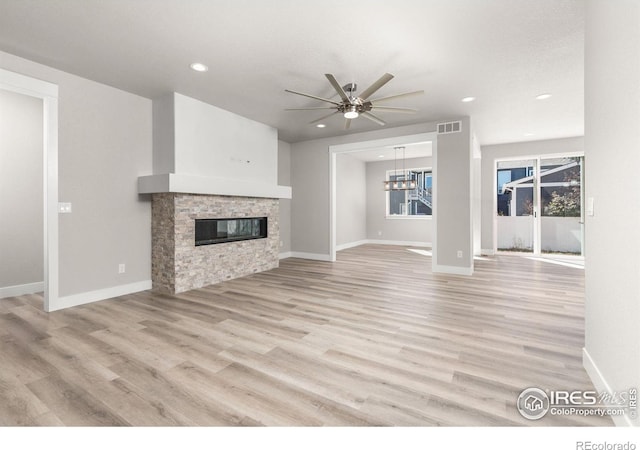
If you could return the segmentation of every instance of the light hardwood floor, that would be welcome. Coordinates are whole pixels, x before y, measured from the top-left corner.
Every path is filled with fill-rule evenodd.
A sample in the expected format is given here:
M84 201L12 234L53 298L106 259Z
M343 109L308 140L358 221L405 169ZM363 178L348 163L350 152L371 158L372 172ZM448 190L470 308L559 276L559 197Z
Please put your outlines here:
M36 295L0 300L0 425L294 425L392 425L415 426L452 425L492 426L612 425L611 419L549 416L534 422L523 419L514 408L517 396L525 388L534 386L546 389L593 389L580 361L583 342L583 271L512 256L500 256L477 262L473 277L431 274L431 259L402 247L368 245L339 252L336 264L287 258L278 269L173 296L145 292L48 314L41 311L42 298Z

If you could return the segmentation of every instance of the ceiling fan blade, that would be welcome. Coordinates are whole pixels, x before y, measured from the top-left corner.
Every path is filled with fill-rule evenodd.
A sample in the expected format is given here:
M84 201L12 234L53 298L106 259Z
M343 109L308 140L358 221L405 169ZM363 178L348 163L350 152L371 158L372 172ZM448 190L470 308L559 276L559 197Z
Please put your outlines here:
M344 129L347 130L350 128L351 123L352 119L345 119L345 124Z
M310 124L314 124L323 120L333 115L339 111L336 111L321 117L311 122L308 123Z
M309 94L299 92L286 89L285 88L285 92L287 92L303 96L322 101L330 103L338 106L340 103L332 100L316 96Z
M332 74L325 74L326 77L329 81L333 87L342 99L344 101L350 103L350 100L343 88L340 85Z
M285 108L285 111L294 111L299 110L297 111L308 110L318 110L337 109L334 107L312 107L308 108Z
M418 112L418 110L417 109L401 107L390 107L373 105L371 110L374 110L384 112L405 113L412 114Z
M400 94L390 96L376 99L375 100L371 100L369 101L373 104L393 99L409 97L409 96L420 95L424 94L424 90L419 90L421 91L417 91Z
M387 124L383 120L373 114L369 112L362 112L360 115L376 123L381 126Z
M362 92L362 93L359 97L364 100L365 100L393 78L394 76L386 72L383 76Z

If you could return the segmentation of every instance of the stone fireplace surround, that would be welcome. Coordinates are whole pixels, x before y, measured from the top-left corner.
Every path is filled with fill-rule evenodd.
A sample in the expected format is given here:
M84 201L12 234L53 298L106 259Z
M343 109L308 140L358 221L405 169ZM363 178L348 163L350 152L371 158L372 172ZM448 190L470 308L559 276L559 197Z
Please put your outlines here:
M279 264L279 199L267 198L171 193L153 193L152 198L152 279L154 289L174 294L267 270L277 268ZM195 247L195 219L256 217L263 216L268 218L268 238Z

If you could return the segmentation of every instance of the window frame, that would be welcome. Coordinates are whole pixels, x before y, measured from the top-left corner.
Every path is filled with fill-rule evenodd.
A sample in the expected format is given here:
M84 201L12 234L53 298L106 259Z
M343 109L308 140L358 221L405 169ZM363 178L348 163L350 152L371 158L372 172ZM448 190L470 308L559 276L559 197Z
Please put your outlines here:
M431 220L433 217L433 207L431 214L416 215L404 214L390 214L390 191L385 191L385 219L394 220ZM410 172L427 172L430 174L432 182L432 190L433 188L433 167L411 167L404 169L391 169L385 171L385 181L389 181L391 175L396 175L401 174L404 170L405 175ZM406 203L406 191L405 192L405 205Z

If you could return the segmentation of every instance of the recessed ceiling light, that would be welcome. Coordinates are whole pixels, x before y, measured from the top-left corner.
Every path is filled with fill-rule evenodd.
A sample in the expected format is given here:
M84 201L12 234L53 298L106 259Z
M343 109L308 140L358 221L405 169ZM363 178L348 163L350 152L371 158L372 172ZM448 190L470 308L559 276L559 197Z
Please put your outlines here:
M325 124L319 123L321 124L317 124L316 127L319 128L325 128L326 126Z
M466 97L461 100L461 101L466 103L471 102L473 102L476 98L472 96L468 96L470 97Z
M527 132L529 133L524 133L525 138L526 137L529 137L534 136L534 133L533 133Z
M208 66L207 66L204 64L196 62L197 63L192 63L190 66L191 69L198 72L204 72L208 71Z
M535 98L538 100L542 100L550 98L553 95L549 93L542 93L544 94L537 95Z
M378 155L378 158L383 158L386 156L384 155Z

